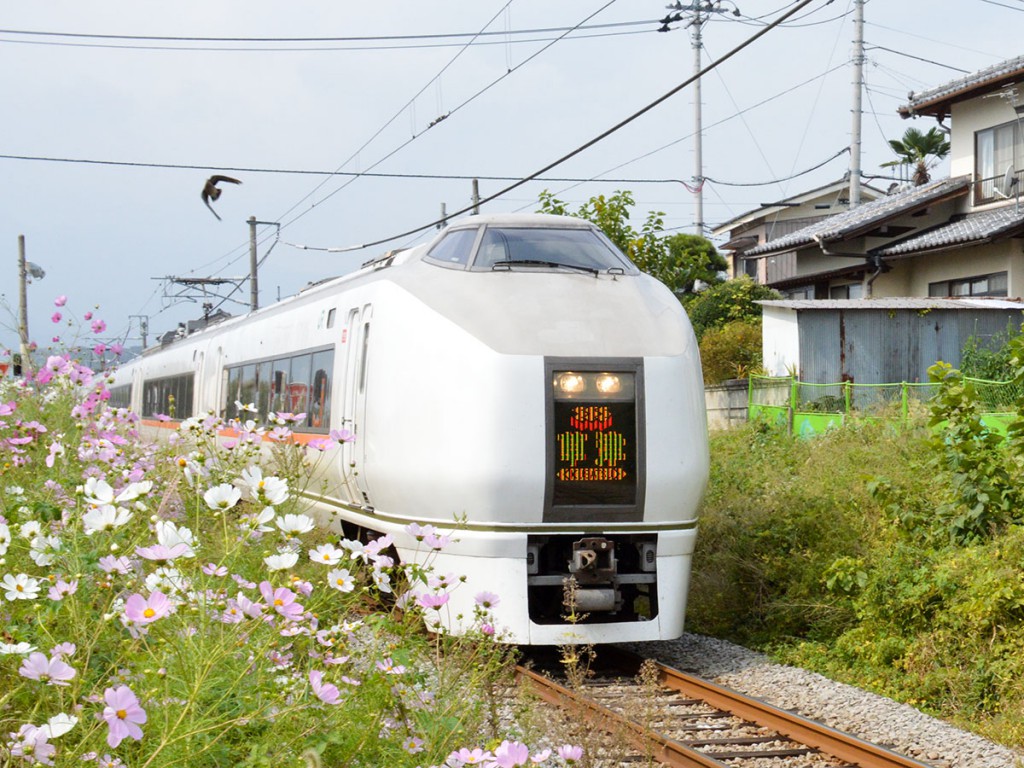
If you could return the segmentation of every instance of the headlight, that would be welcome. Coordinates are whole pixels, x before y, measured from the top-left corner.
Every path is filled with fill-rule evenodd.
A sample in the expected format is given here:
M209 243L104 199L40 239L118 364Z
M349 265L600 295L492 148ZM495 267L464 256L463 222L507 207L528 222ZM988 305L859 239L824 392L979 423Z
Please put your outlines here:
M585 376L580 374L569 372L557 374L556 381L556 386L561 394L568 395L577 395L583 393L587 388L587 381Z
M594 402L608 400L627 401L635 398L635 374L626 372L617 373L592 371L555 371L552 380L555 400L572 400Z

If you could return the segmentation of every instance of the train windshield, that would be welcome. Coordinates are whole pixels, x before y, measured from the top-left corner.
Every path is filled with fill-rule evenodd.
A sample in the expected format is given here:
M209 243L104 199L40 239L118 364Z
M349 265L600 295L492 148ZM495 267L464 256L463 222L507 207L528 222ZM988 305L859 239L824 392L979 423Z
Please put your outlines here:
M487 226L481 236L478 229L465 229L453 231L431 249L428 258L443 265L480 271L519 270L565 270L602 273L634 274L636 267L624 256L600 233L591 229Z

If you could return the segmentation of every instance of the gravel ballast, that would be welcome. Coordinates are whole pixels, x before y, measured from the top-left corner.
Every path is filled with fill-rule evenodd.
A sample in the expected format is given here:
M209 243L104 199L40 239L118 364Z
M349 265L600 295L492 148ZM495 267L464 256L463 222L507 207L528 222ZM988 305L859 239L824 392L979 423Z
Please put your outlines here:
M687 634L678 640L633 645L629 648L637 653L823 723L908 756L937 768L1017 768L1024 765L1024 752L1016 752L927 715L911 707L801 669L773 663L764 655L721 640L698 635Z

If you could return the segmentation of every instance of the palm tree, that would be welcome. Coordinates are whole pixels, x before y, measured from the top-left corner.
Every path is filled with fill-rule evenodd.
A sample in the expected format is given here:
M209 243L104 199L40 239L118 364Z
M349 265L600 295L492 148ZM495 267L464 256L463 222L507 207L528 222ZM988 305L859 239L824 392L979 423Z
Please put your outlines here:
M888 167L914 165L914 171L912 179L915 185L919 186L930 182L929 168L949 154L950 150L950 143L938 129L933 126L926 134L912 127L906 130L902 139L889 140L890 147L899 158L882 164L881 167Z

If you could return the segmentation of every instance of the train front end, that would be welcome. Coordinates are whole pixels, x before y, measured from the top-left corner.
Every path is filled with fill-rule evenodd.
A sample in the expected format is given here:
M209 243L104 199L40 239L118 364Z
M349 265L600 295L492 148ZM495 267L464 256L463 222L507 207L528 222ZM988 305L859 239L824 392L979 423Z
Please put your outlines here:
M452 591L443 619L457 630L472 626L481 590L500 596L488 617L505 640L519 644L552 645L669 639L682 633L699 506L707 479L708 455L702 379L695 337L679 302L663 285L640 273L591 226L576 220L539 216L476 217L447 233L403 279L409 310L387 334L401 333L403 372L418 376L412 394L397 372L374 371L373 397L402 406L389 414L387 423L404 425L389 438L384 419L367 425L366 481L381 510L412 509L417 521L450 530L453 542L441 552L428 552L401 532L395 536L403 559L429 559L436 572L465 578L465 585ZM561 240L564 229L574 229L573 238L593 238L612 254L590 258ZM453 234L462 240L462 253L444 247Z

